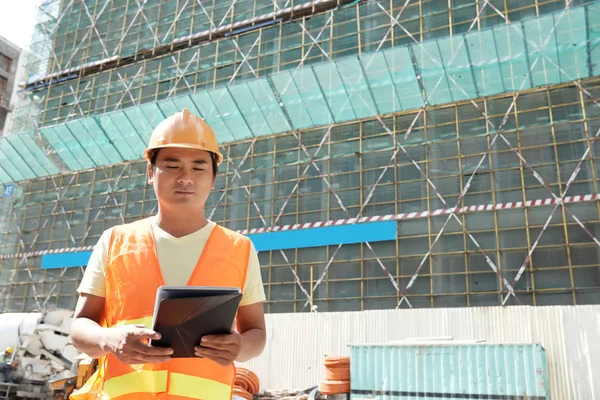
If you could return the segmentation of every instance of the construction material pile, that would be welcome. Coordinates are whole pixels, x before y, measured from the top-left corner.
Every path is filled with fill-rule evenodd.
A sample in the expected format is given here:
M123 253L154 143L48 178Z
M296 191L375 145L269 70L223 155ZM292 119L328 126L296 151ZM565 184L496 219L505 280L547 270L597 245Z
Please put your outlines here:
M236 369L236 379L234 385L233 391L233 395L236 396L241 397L247 400L252 400L256 394L258 394L260 387L260 381L257 375L253 372L247 369L238 367Z
M319 386L319 392L326 395L343 394L350 392L350 357L336 357L330 356L325 358L324 362L325 372L325 379Z

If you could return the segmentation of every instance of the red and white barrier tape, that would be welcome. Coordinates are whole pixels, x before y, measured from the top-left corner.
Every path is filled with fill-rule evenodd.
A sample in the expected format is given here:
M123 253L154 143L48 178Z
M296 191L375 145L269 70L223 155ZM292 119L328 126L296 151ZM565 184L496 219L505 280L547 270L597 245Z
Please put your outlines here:
M360 223L365 223L396 220L398 221L437 216L450 214L451 209L437 209L439 210L394 214L357 218L312 222L301 224L286 225L269 228L256 228L248 230L238 230L237 232L244 235L286 231L314 228L346 225ZM462 214L475 212L525 208L539 206L554 205L558 201L557 197L538 200L532 200L524 202L513 202L470 206L452 210L457 214ZM10 254L0 255L0 260L43 255L48 254L56 254L74 252L92 251L94 246L88 246L56 249L14 254ZM568 204L586 202L600 200L600 194L590 194L586 195L566 196L563 201L564 204Z
M237 232L245 235L250 234L258 234L262 233L333 226L361 223L395 220L403 220L421 218L433 216L446 215L450 213L451 209L440 209L431 211L416 212L357 218L345 219L322 222L313 222L301 224L278 226L274 227L270 230L266 228L256 228ZM457 214L461 214L480 211L488 211L529 207L537 206L552 205L556 203L557 198L548 198L548 199L525 201L527 202L515 202L470 206L452 210ZM600 194L590 194L579 196L566 196L563 202L566 204L600 200Z

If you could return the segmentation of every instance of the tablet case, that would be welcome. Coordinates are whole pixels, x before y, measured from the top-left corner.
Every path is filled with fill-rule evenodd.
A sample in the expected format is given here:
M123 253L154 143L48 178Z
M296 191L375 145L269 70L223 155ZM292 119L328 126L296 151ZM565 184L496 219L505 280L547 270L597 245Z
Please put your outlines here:
M217 334L227 334L231 332L235 318L242 295L238 289L210 290L204 291L200 288L175 290L175 293L166 294L167 290L157 292L157 301L153 325L153 329L161 334L161 340L151 340L151 345L158 347L171 347L174 352L170 357L177 358L196 357L194 347L199 345L201 338L206 335Z

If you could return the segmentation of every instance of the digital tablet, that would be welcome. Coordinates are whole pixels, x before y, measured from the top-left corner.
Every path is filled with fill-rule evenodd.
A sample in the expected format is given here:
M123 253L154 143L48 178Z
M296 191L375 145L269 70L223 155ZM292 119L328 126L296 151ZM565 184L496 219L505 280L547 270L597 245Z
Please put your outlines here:
M231 332L242 296L240 288L220 287L161 286L157 292L152 325L152 329L162 335L160 340L151 340L150 344L157 347L171 347L174 352L170 357L177 358L196 357L194 347L199 345L202 337L206 335L219 334L227 334Z

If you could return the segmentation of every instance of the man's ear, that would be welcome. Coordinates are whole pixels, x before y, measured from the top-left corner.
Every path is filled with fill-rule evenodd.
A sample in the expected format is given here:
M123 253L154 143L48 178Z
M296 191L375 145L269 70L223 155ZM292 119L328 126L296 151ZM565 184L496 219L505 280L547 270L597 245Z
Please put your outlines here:
M148 183L149 184L153 184L153 175L154 167L152 164L148 163L147 165Z

